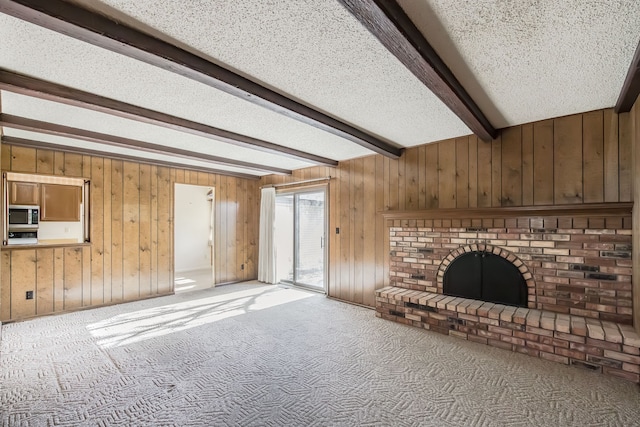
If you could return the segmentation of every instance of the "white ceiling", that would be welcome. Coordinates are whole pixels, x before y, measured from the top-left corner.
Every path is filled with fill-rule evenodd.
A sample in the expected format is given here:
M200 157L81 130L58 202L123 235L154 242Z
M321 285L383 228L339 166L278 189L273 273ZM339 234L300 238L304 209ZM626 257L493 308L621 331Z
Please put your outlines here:
M84 0L76 1L211 60L290 97L402 148L468 134L470 130L370 34L337 0L233 0L174 2L158 0ZM581 0L401 0L400 4L465 87L496 128L579 112L614 106L640 36L640 2ZM9 70L329 158L341 161L373 153L369 150L344 139L181 76L25 22L0 13L0 67ZM2 91L2 112L54 123L285 169L299 169L312 163L240 147L155 126ZM31 139L96 149L96 144L29 133ZM214 166L214 168L260 175L268 172ZM5 128L5 135L26 137L26 133ZM192 160L171 158L192 165Z

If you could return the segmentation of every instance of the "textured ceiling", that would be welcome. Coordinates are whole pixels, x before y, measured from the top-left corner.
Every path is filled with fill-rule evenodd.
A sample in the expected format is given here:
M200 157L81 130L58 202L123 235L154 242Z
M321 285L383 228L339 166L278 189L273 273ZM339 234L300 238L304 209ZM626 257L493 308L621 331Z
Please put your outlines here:
M407 70L336 0L193 0L185 3L156 0L73 0L81 4L233 70L250 79L402 148L468 134L470 130ZM404 9L496 128L614 106L640 37L640 2L619 0L398 0ZM0 68L34 77L332 159L343 160L373 154L369 150L344 139L181 76L0 13ZM83 109L2 92L2 112L49 122L286 169L309 167L309 162L262 152ZM93 149L105 149L96 144L5 129L5 135L27 137ZM257 175L263 173L231 167L227 169ZM147 152L137 155L152 158Z
M455 0L399 0L400 4L485 113L494 126L498 128L613 106L617 99L640 38L640 1L626 0Z

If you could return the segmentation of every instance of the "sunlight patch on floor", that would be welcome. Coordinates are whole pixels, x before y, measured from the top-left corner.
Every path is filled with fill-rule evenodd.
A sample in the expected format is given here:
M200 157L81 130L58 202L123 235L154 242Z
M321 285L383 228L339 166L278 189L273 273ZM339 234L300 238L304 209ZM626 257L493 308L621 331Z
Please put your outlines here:
M206 297L168 305L122 314L88 325L87 330L98 339L97 344L105 348L115 347L158 337L248 313L269 308L315 296L314 294L303 291L272 286L256 286L255 288Z

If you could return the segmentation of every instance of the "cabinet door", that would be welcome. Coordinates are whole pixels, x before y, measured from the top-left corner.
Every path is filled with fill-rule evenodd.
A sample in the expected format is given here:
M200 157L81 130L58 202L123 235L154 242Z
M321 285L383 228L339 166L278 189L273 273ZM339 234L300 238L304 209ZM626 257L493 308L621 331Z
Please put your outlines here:
M39 183L23 182L18 182L12 181L10 184L10 198L9 203L15 205L39 205Z
M43 184L41 186L41 221L80 221L81 188L77 186L50 184Z

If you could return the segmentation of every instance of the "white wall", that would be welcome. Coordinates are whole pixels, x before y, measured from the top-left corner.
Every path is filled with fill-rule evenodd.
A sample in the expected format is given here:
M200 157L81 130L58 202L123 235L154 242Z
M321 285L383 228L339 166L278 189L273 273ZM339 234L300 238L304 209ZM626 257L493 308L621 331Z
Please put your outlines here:
M78 221L74 222L40 221L38 229L38 238L41 243L47 243L43 240L72 240L75 242L83 242L83 231L82 222Z
M210 187L182 184L175 184L175 237L174 241L175 247L175 272L181 272L199 269L211 268L211 250L209 244L210 221L211 215L211 202L207 201L207 193L212 189Z

